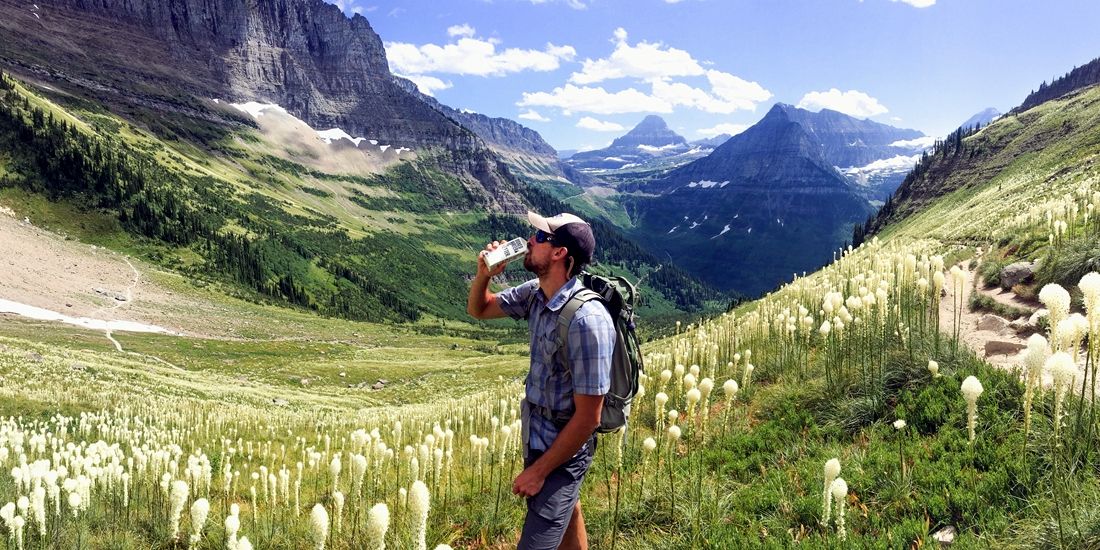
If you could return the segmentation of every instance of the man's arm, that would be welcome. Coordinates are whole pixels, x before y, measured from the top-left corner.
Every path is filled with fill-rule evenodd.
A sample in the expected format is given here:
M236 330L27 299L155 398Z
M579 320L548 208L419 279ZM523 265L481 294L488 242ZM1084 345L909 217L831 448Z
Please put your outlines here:
M487 246L485 250L479 253L477 260L477 272L472 283L468 299L467 313L478 320L501 318L508 316L500 306L494 293L489 292L488 286L491 278L504 270L507 262L502 263L491 270L487 266L483 257L486 252L496 249L500 243L495 241Z
M574 394L575 413L555 439L550 448L516 478L513 487L513 493L525 497L530 497L539 493L547 476L553 470L573 457L590 437L599 425L604 395L594 395Z

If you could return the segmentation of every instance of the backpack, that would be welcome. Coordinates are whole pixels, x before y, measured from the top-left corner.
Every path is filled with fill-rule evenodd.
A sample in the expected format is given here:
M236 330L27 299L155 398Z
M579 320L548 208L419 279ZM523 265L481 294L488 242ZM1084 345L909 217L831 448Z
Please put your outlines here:
M638 298L636 289L626 278L615 276L604 276L583 272L579 276L585 288L578 292L562 307L557 320L558 328L553 356L557 358L571 376L567 342L569 327L576 313L583 304L592 300L597 300L606 307L614 322L616 338L611 367L610 388L603 401L600 423L595 433L609 433L617 431L626 425L630 412L632 401L637 392L639 375L644 369L640 344L635 332L634 309ZM532 404L532 409L553 422L559 429L563 428L575 411L556 411Z

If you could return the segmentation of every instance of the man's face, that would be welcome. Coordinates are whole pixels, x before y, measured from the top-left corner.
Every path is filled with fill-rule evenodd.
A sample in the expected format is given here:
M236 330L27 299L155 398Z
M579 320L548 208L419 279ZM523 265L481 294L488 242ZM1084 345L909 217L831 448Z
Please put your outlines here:
M548 273L552 260L552 255L558 247L553 244L551 235L540 231L528 239L528 252L524 258L522 267L540 277Z

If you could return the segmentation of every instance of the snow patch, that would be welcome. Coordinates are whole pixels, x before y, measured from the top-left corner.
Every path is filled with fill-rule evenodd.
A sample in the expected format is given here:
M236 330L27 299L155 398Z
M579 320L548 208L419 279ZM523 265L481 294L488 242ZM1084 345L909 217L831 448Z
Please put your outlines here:
M88 329L134 332L178 334L165 328L153 325L149 325L128 321L109 321L84 317L78 318L71 317L52 311L7 300L0 299L0 313L10 313L27 317L36 320L55 321L80 326Z
M698 182L692 182L688 184L688 187L700 187L705 189L709 188L716 187L716 186L720 188L725 186L729 183L729 179L720 183L715 181L706 180L702 180Z
M873 162L865 166L860 167L838 168L845 175L854 177L893 173L907 173L912 170L919 160L920 155L906 156L902 155L898 155L889 159L881 159Z
M919 152L921 152L932 147L934 144L937 138L930 136L923 137L910 140L902 140L896 141L890 144L891 147L907 148Z
M230 104L232 107L245 112L256 118L263 115L264 111L270 110L286 114L288 114L286 110L275 104L263 104L256 102L249 102L241 104Z
M693 229L698 226L701 225L697 222L693 222L689 229Z
M669 230L668 234L670 234L674 232L679 226L674 226L673 228Z
M332 142L342 139L346 139L352 142L358 148L359 143L365 140L365 138L354 138L341 129L339 128L333 128L331 129L317 132L318 136L327 144L332 144Z
M678 148L679 146L675 144L670 144L662 146L653 146L642 144L637 145L637 149L650 153L659 153L667 151Z
M712 237L712 239L714 239L729 231L730 231L730 226L731 225L727 224L720 233Z
M384 152L389 148L392 146L388 145L382 145L380 146L379 146L381 151Z

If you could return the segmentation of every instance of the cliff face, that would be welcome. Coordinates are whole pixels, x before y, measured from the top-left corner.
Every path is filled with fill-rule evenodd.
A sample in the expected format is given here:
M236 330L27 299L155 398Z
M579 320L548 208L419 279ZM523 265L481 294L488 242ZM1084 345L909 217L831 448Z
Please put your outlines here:
M32 11L26 3L0 0L0 55L17 74L30 71L54 79L61 79L149 104L179 109L186 107L185 95L239 102L252 101L278 104L319 130L338 127L350 133L399 146L440 146L463 149L478 148L477 139L392 82L381 40L364 17L347 18L338 8L321 0L167 0L156 2L133 0L57 0Z
M898 128L864 119L864 121L836 111L823 109L817 113L784 104L777 104L777 108L784 110L790 120L796 122L821 145L825 159L834 166L844 167L863 166L880 159L890 158L899 155L913 155L912 148L891 146L894 142L925 137L921 131Z

